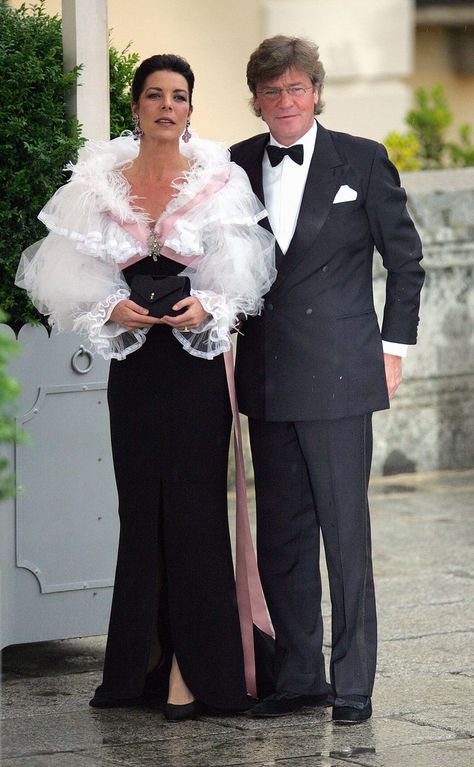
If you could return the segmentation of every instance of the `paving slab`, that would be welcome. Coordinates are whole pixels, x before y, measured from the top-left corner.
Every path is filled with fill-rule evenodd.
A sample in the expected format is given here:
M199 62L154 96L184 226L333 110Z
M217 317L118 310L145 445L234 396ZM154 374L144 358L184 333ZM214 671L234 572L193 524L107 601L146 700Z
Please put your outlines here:
M470 649L473 632L448 632L441 634L436 634L418 637L414 636L405 640L396 640L381 642L379 646L379 670L381 674L425 675L433 674L440 677L440 687L442 687L442 677L447 674L453 674L472 673L474 668L474 658Z
M331 723L331 713L332 709L330 708L307 708L290 716L269 718L268 719L258 718L254 718L246 714L235 716L229 716L216 718L207 716L202 718L219 722L223 728L233 731L245 733L270 733L273 738L275 732L282 732L293 731L300 728L306 732L309 728L322 732L322 727Z
M450 603L420 604L416 606L387 607L383 605L379 612L379 641L396 640L405 640L410 638L437 635L444 635L462 632L474 632L474 601L466 601Z
M195 741L184 737L111 747L102 750L103 765L135 765L134 759L145 761L154 759L158 765L170 764L182 767L226 767L254 762L261 765L281 760L308 757L319 759L333 757L339 758L355 749L362 749L363 753L374 753L383 747L390 748L400 745L410 745L456 738L454 734L435 728L415 725L409 722L382 720L357 727L342 727L329 723L316 727L310 725L268 730L263 722L261 727L250 732L236 732L228 729L226 735L216 734L211 738Z
M292 758L266 762L267 763L260 763L258 767L287 767L320 767L320 765L324 765L324 767L347 767L356 763L349 761L342 761L338 759L336 755L328 754L330 755L322 755L318 757L314 756L306 757L296 757Z
M55 754L36 754L32 756L13 758L14 759L6 758L2 759L1 763L2 767L96 767L102 764L100 753L98 750L97 752L88 754L80 753L63 752Z
M178 765L184 767L217 767L221 765L227 767L280 767L283 763L290 767L298 767L303 763L311 767L348 767L352 762L343 761L329 755L315 754L307 758L291 757L287 760L271 759L246 761L240 757L234 762L227 762L204 761L205 757L200 757L200 761L194 762L189 762L178 752L170 754L169 761L164 760L162 754L158 753L149 747L145 749L140 749L135 753L126 755L122 753L108 753L105 761L100 762L101 767L149 767L153 765L157 767L174 767Z
M416 576L400 574L396 576L388 576L382 572L377 578L376 584L379 620L393 609L401 608L412 609L422 605L474 604L474 572L473 577L452 573L428 573L420 572Z
M83 673L40 677L15 678L4 682L2 692L2 703L9 720L31 716L37 716L78 711L86 711L94 690L100 682L101 673L84 671Z
M403 715L404 719L413 723L435 727L439 727L455 733L459 737L474 737L474 706L459 705L459 703L453 704L446 702L443 693L443 700L442 704L435 707L427 705L422 711L408 713ZM471 683L470 695L473 692Z
M409 717L423 714L426 710L445 712L447 708L454 708L462 701L469 701L473 691L472 679L462 675L444 675L441 681L439 675L408 675L392 674L377 678L372 701L374 710L378 716L387 717ZM460 732L464 732L471 713L467 710L465 715L458 720Z
M71 674L94 671L101 674L106 641L106 636L60 640L52 642L41 642L7 647L2 654L2 674L8 679L16 676L22 679L29 676L38 678Z
M471 526L473 503L472 493L456 495L456 509L446 509L447 500L441 496L434 496L435 500L429 508L425 508L420 502L419 496L404 498L387 498L383 503L383 508L378 506L372 513L374 537L374 550L378 551L374 563L375 577L381 577L407 575L416 576L428 573L468 573L470 577L474 577L472 558L473 533ZM389 536L386 524L389 517L397 517L397 522L391 525ZM449 517L450 523L443 521Z
M370 487L379 624L379 662L373 699L374 715L370 721L356 726L340 726L331 721L331 709L308 709L294 716L268 720L252 719L248 716L201 717L200 721L168 724L157 710L148 709L94 710L87 703L100 680L106 637L89 637L6 648L3 654L2 767L239 767L447 767L470 767L474 762L473 680L474 588L472 513L474 506L474 471L378 478ZM323 593L323 612L325 619L325 656L328 663L330 642L330 603L326 578Z
M355 754L349 758L349 764L364 767L471 767L474 762L474 749L472 740L464 739L455 740L411 746L402 746L372 754ZM303 762L300 767L311 767L310 763L305 766ZM293 767L290 762L286 767Z
M159 739L164 741L185 738L191 741L221 733L221 726L212 722L185 722L172 728L158 711L145 709L124 709L98 710L86 709L80 712L67 712L9 720L3 730L2 743L2 752L5 757L27 756L33 753L43 754L64 751L82 751L94 746L142 743Z

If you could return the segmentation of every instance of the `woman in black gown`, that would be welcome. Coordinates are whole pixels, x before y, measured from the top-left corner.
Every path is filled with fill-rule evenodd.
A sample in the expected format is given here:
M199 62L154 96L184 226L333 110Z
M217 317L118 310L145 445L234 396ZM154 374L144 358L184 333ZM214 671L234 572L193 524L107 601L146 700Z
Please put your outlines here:
M119 498L120 538L114 591L102 683L91 701L91 706L106 707L166 702L165 715L172 720L194 717L198 701L221 710L246 709L248 702L227 516L227 458L232 417L223 356L231 349L229 334L239 315L259 313L263 297L274 277L272 236L257 224L265 214L240 169L230 162L226 150L189 134L194 78L187 62L177 56L163 55L144 60L136 72L132 92L136 143L131 136L87 146L67 185L60 189L39 215L51 231L39 248L23 256L17 280L58 329L83 331L98 352L111 360L108 392L114 465ZM174 306L178 312L156 318L128 296L134 276L147 274L152 276L184 274L190 279L192 293Z

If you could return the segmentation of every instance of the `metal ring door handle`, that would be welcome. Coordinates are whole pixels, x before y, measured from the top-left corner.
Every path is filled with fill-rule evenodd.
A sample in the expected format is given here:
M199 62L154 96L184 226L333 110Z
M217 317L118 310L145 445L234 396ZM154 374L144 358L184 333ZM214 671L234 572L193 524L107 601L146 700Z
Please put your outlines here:
M90 350L86 349L82 344L79 348L73 355L71 361L71 366L75 373L82 375L87 374L92 369L93 363L93 356ZM85 367L79 367L78 362L79 358L84 356L89 360Z

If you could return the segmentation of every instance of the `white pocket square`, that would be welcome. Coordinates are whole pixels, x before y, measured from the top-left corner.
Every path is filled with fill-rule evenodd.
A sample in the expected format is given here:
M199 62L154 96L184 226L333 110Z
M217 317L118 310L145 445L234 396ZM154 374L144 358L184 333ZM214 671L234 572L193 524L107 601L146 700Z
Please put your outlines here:
M347 185L342 185L339 189L333 201L333 204L352 201L357 199L357 192L353 189Z

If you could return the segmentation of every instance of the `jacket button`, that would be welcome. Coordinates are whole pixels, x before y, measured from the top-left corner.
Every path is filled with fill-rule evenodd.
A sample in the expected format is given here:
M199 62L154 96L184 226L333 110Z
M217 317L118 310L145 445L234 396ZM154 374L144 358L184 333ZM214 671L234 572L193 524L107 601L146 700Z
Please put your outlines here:
M328 270L328 265L324 265L322 268L323 273L324 272L327 272Z
M307 308L305 311L306 315L308 315L312 314L313 310L312 308Z
M268 311L272 311L273 309L274 308L272 303L268 303L267 305L266 303L266 308Z

